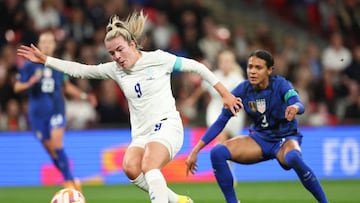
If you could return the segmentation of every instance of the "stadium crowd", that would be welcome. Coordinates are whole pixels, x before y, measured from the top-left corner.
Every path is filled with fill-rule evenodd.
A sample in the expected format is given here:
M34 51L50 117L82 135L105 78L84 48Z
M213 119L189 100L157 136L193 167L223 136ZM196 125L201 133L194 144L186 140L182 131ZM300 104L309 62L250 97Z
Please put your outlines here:
M275 73L283 76L292 81L298 91L306 109L304 115L299 116L299 124L310 126L360 124L360 8L357 0L296 1L284 0L254 1L263 5L267 12L278 14L283 21L296 24L312 35L320 36L326 43L324 47L314 40L309 40L299 46L299 40L292 33L284 32L278 44L271 30L282 29L263 22L252 22L256 27L252 33L240 24L225 24L216 18L210 1L202 0L171 0L167 1L155 0L39 0L5 0L0 2L0 131L29 130L26 93L14 94L13 87L18 72L25 60L16 55L16 49L21 44L35 43L40 32L51 30L55 33L60 47L57 51L57 57L88 64L95 64L111 61L103 43L107 21L114 13L125 18L132 10L143 10L148 17L144 35L141 40L144 50L153 50L159 48L178 55L193 58L204 63L212 70L216 69L216 60L218 52L226 48L232 48L240 65L245 71L247 54L258 48L266 49L274 53L275 63ZM112 80L88 80L74 78L70 80L84 91L94 93L98 100L98 105L95 109L80 99L67 97L66 108L69 129L79 129L101 127L129 127L129 115L127 102L118 86ZM187 99L201 82L200 78L194 74L174 73L172 79L174 95L185 126L206 126L204 117L209 98L206 94L195 104L190 105ZM253 5L253 1L243 1Z

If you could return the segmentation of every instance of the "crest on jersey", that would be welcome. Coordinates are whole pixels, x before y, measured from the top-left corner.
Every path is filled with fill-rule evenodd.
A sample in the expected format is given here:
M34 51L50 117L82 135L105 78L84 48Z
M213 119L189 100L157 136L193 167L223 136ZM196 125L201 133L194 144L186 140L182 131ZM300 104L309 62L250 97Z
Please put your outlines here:
M35 72L35 76L39 78L42 77L43 73L41 66L40 68L36 68Z
M257 99L256 102L256 107L258 112L263 113L266 111L266 100L264 99Z
M152 68L148 68L146 69L146 73L147 77L146 75L146 80L154 80L155 78L154 79L153 74L154 76Z
M248 104L249 107L252 112L256 112L257 110L256 106L256 102L254 101L249 101Z
M48 78L52 77L52 70L51 69L46 67L44 70L44 73L43 74L45 78Z

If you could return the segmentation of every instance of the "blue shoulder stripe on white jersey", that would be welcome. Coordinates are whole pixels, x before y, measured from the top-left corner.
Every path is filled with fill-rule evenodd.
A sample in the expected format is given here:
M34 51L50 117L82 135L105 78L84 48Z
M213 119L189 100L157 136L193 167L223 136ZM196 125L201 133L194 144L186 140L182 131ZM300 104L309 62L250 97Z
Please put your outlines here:
M182 61L181 57L177 57L175 62L173 66L173 71L180 71L182 66Z

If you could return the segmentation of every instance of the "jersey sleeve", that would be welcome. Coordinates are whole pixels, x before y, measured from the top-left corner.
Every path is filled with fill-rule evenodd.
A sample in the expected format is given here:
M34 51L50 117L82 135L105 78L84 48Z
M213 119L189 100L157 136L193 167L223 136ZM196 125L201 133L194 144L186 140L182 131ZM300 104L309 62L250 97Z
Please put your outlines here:
M283 95L283 98L286 104L289 105L293 105L295 104L299 106L299 110L298 114L302 114L305 111L303 103L301 101L297 91L294 88L292 84L288 81L284 79L282 82L281 86L280 84L281 95Z
M224 128L228 121L233 115L231 111L225 108L224 107L221 113L217 119L207 130L204 135L201 139L205 144L207 144L211 142Z
M245 93L245 81L244 81L240 83L232 90L231 89L231 93L236 97L238 97L242 98L246 96Z
M22 66L22 67L17 75L17 80L23 83L28 81L29 79L34 73L33 69L31 67L31 63L27 62Z
M96 65L87 65L75 62L63 60L57 58L51 57L47 57L47 59L45 65L46 66L69 75L69 76L77 78L99 79L115 79L115 75L113 71L114 66L116 66L116 62L112 62Z
M204 65L192 59L190 59L182 57L177 57L174 64L173 69L173 71L191 72L195 73L199 75L212 86L219 82L218 78Z

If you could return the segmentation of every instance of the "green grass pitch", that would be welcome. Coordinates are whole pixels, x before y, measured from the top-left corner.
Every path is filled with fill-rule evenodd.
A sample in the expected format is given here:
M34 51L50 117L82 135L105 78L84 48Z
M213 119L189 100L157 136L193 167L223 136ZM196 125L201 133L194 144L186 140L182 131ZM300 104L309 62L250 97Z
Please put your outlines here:
M303 188L300 182L296 181L282 181L280 182L239 182L236 186L236 191L242 203L314 203L316 202L308 191ZM97 186L87 185L83 186L83 193L86 197L87 203L149 203L147 194L134 186L130 185L105 185ZM53 187L22 187L0 188L0 203L49 203L54 193L61 188L58 186ZM331 203L360 203L360 180L338 180L334 181L326 180L322 180L321 182L328 197ZM216 183L183 183L179 184L169 184L169 187L178 193L185 194L191 196L195 203L225 203L224 199Z

